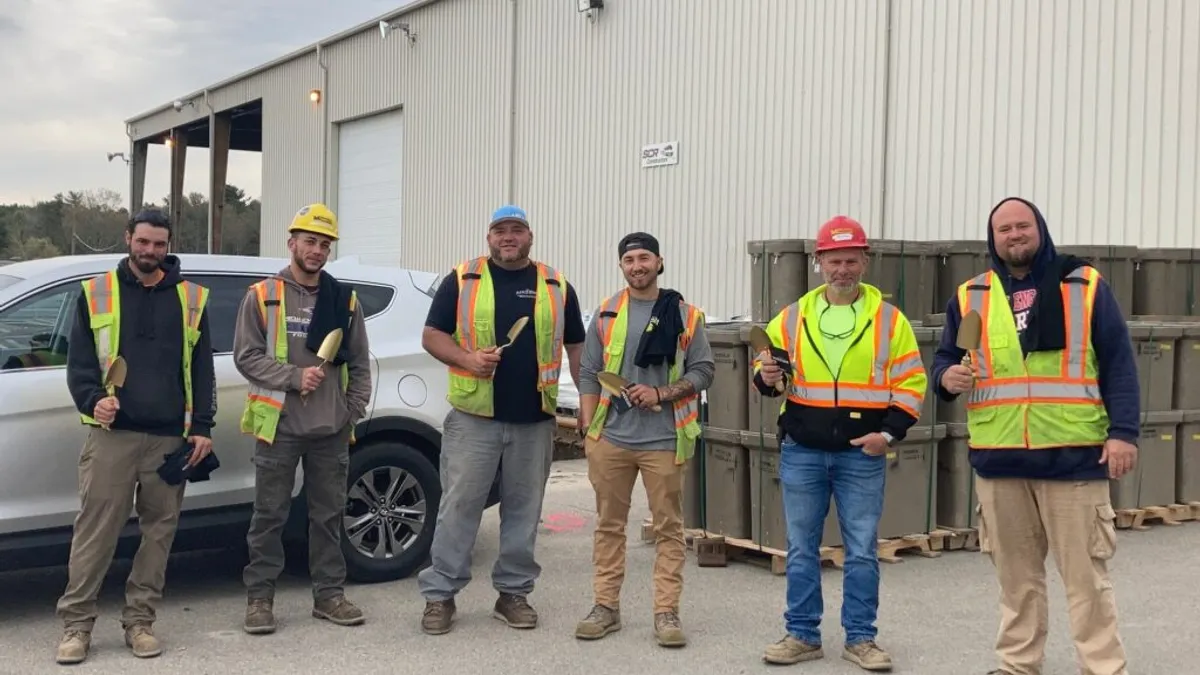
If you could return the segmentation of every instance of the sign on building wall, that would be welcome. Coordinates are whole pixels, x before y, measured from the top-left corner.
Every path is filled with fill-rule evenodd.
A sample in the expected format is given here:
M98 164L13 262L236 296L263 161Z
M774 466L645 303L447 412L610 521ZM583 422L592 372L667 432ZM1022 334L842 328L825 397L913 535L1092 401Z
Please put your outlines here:
M651 168L661 166L666 166L678 164L678 154L679 146L678 142L667 142L647 145L642 147L641 158L641 164L642 168Z

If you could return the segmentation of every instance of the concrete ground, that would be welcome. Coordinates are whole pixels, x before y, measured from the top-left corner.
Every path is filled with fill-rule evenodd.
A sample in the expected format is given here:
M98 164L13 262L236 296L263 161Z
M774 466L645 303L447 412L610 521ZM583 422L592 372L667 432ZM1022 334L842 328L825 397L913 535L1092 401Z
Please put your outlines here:
M576 641L572 628L590 607L592 497L583 460L556 463L545 506L545 524L538 546L544 576L531 600L541 613L541 625L534 631L514 631L489 616L494 597L488 577L497 549L497 515L487 513L476 550L475 580L459 598L459 620L453 633L431 638L418 630L422 604L414 578L389 584L349 588L348 594L369 613L367 625L343 629L309 617L310 595L304 580L287 576L278 597L281 628L274 636L252 637L239 630L244 604L239 562L217 552L182 556L173 563L157 629L166 651L159 659L139 661L124 647L117 619L126 565L115 567L102 594L102 611L89 661L72 669L91 674L179 673L225 675L472 672L569 675L594 670L631 675L683 672L698 674L779 672L761 661L762 647L780 637L785 579L748 564L700 569L689 552L682 615L692 643L683 650L665 651L653 643L650 582L653 546L639 542L640 522L648 514L639 485L630 529L629 568L623 600L624 630L596 643ZM981 675L994 666L990 652L996 629L995 585L988 562L981 554L955 550L937 559L906 557L904 563L883 566L880 643L892 652L897 672L927 675ZM1200 546L1200 522L1139 532L1123 531L1113 571L1132 672L1141 675L1183 675L1196 672L1200 654L1193 624L1200 598L1193 565ZM0 673L16 675L73 672L52 662L59 629L53 607L66 579L62 569L0 575ZM826 597L825 660L796 666L784 672L849 673L862 672L840 658L840 572L829 568L824 575ZM1051 572L1051 626L1045 675L1078 673L1067 631L1061 585Z

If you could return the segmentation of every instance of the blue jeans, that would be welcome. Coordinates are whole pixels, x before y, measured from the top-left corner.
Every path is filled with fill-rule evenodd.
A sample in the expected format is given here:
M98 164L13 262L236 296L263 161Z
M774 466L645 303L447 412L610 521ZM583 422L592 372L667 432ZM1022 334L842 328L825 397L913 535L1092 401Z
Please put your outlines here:
M823 611L819 549L831 496L836 500L837 514L845 551L841 620L848 645L875 639L880 577L877 549L878 524L883 511L886 457L865 455L857 446L833 452L802 447L785 436L779 468L788 530L788 551L786 564L787 606L784 616L787 633L812 645L821 645L820 623Z

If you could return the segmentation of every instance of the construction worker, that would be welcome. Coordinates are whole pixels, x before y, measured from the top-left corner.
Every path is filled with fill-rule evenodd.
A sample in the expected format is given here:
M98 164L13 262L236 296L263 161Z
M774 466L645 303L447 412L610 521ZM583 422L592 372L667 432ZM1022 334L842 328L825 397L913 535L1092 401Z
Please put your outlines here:
M1125 320L1109 285L1087 261L1057 253L1043 216L1034 204L1019 198L1007 198L994 207L987 222L991 269L963 282L947 304L945 329L932 372L940 396L948 402L965 393L971 464L977 474L978 526L981 550L991 556L1000 588L1000 626L995 648L1001 667L991 673L1002 675L1040 675L1049 628L1045 562L1048 550L1053 554L1066 590L1071 631L1083 675L1127 675L1126 653L1118 632L1116 605L1106 563L1115 554L1116 536L1109 480L1123 477L1136 464L1139 429L1139 385L1136 363ZM979 313L982 325L980 348L970 350L970 367L961 364L965 351L955 345L962 316L971 311Z
M302 462L309 524L309 570L312 581L313 616L345 627L364 623L363 612L344 597L346 566L341 548L342 520L346 501L349 448L355 423L364 416L372 392L368 340L363 314L355 292L323 269L338 238L337 216L323 204L312 204L297 211L288 230L291 263L273 277L252 285L239 309L234 335L234 363L250 384L240 429L257 439L254 461L256 468L254 511L248 534L249 560L243 574L248 599L243 630L251 634L274 633L276 626L273 604L276 582L285 564L282 535L289 513L297 466ZM317 353L327 335L340 328L343 338L328 370Z
M779 470L788 530L786 636L765 649L764 661L780 665L823 658L820 624L823 611L819 550L831 496L835 500L845 555L842 618L845 640L843 658L870 672L891 670L891 656L876 644L880 578L876 535L884 504L886 454L918 420L926 391L926 375L912 327L903 312L883 299L879 289L862 281L868 266L868 240L860 223L839 215L821 226L816 239L816 259L825 282L782 310L765 329L777 351L759 353L754 360L754 383L763 396L778 396L776 384L783 382L786 396L778 422L781 447Z
M540 573L534 550L546 483L550 475L557 407L558 386L564 344L576 382L585 332L576 292L558 270L529 258L533 236L525 211L509 204L494 211L486 233L490 255L463 261L445 277L430 305L422 343L427 352L449 367L448 400L453 408L445 418L440 463L442 493L431 551L431 565L419 574L419 588L426 601L421 623L423 632L435 635L450 632L456 611L455 596L471 581L471 557L484 507L500 466L500 551L492 572L492 583L499 595L492 615L515 629L535 628L538 616L527 600ZM510 343L510 329L523 317L530 321Z
M207 308L208 289L182 279L178 257L167 254L172 225L162 212L150 210L137 213L128 222L126 237L129 255L111 271L84 281L70 336L66 369L68 388L84 424L89 426L79 463L80 510L75 518L66 589L56 608L66 630L57 648L57 663L79 663L86 659L97 614L97 596L130 513L136 507L142 537L126 585L126 601L121 617L126 643L136 657L151 658L162 653L152 628L163 593L165 573L183 499L185 484L169 485L157 472L165 457L190 446L189 464L195 466L212 452L211 431L216 406L213 356ZM108 372L117 357L126 363L126 377L119 387L106 388Z
M664 270L659 243L652 235L638 232L626 236L618 243L618 259L628 287L602 302L588 330L578 383L580 398L579 418L587 430L585 441L589 477L596 494L597 523L594 535L594 604L588 616L576 626L577 639L599 639L621 628L619 597L625 571L626 529L632 492L639 473L645 486L656 532L654 630L659 645L680 648L687 642L679 617L685 552L682 494L685 465L692 456L701 431L698 419L700 393L711 385L715 369L714 357L706 336L704 314L686 302L677 291L659 288L658 279ZM600 372L615 373L631 383L624 398L602 389L597 376Z

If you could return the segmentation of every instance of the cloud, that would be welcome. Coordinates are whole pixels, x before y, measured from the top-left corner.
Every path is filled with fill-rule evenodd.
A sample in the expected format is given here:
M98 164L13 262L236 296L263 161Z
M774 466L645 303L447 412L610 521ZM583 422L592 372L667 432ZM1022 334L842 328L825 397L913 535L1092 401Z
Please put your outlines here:
M0 99L0 203L50 198L57 192L105 187L128 195L128 167L119 160L108 162L104 153L128 151L123 120L401 6L401 0L360 0L354 3L330 3L325 0L116 0L5 0L0 5L0 72L5 72L5 90L21 94ZM229 180L256 197L259 193L258 158L238 152L231 160ZM152 148L146 188L147 199L158 199L167 192L168 175L165 150ZM189 152L185 190L207 192L207 150Z

